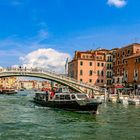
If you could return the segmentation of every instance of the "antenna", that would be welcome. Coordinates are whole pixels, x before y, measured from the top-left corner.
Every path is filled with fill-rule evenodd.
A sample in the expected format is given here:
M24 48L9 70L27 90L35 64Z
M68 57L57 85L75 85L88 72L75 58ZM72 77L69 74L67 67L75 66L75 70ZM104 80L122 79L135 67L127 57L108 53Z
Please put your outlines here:
M134 43L138 43L139 38L137 37L134 38Z

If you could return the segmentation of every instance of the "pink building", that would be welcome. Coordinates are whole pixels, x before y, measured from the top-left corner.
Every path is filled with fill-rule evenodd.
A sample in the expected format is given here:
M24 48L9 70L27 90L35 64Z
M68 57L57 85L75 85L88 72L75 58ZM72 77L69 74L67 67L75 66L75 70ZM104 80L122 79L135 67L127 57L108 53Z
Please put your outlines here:
M77 80L85 83L89 83L90 84L99 86L104 87L104 86L106 83L106 52L107 54L108 50L101 49L103 50L99 50L93 51L94 50L84 52L76 51L74 57L72 61L68 63L68 73L69 77L71 77Z

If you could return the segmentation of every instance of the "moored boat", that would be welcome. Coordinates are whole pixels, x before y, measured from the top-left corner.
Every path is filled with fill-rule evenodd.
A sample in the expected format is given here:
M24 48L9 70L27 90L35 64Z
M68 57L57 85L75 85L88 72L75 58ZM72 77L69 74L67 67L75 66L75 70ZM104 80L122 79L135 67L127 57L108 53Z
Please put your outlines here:
M68 88L62 87L64 88L59 88L57 92L52 96L52 94L48 93L43 93L37 92L35 95L34 100L35 102L47 107L58 108L73 111L86 112L94 114L98 113L97 112L98 107L102 102L100 100L96 99L90 99L87 94L81 93L71 93Z
M0 94L5 94L9 95L13 94L17 94L19 92L15 89L1 89L0 92Z
M131 105L140 105L140 97L135 97L133 98L129 98L128 100L128 104Z

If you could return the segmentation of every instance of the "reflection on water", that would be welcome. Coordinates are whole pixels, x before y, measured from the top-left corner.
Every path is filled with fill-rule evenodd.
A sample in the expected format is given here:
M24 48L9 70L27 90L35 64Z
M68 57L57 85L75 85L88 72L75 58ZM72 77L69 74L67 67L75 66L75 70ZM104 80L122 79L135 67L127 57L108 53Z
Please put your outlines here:
M35 104L31 101L34 95L33 93L23 92L12 96L0 95L0 140L47 140L51 139L52 140L56 139L57 140L95 140L93 139L102 140L119 140L117 139L124 140L139 140L140 138L140 108L133 106L125 106L118 104L102 104L99 108L99 114L94 116L85 114L81 114L73 112L65 111L57 109L54 109L46 107L42 107Z

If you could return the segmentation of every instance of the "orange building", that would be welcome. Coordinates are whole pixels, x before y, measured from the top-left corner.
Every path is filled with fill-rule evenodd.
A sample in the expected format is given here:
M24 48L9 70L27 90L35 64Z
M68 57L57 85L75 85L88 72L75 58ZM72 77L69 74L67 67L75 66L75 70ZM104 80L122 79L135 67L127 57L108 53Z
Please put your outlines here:
M124 47L117 49L116 50L114 56L113 68L113 72L114 78L113 76L114 82L114 86L123 85L124 83L123 77L124 73L125 63L128 61L125 61L126 58L140 52L140 44L136 43L134 43L129 45L128 45Z
M124 75L124 80L125 84L129 85L127 86L131 86L135 89L139 89L138 88L140 89L140 53L136 53L138 54L135 54L126 58L125 59Z
M72 61L68 63L68 75L73 78L82 82L88 83L94 85L100 86L103 87L106 83L106 55L105 55L108 51L109 50L105 50L101 49L103 50L99 50L93 51L94 50L84 52L76 51L74 57Z

